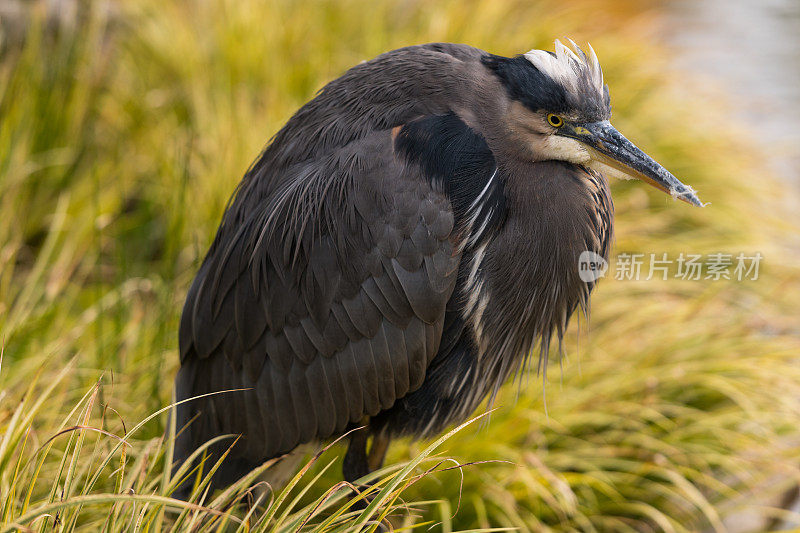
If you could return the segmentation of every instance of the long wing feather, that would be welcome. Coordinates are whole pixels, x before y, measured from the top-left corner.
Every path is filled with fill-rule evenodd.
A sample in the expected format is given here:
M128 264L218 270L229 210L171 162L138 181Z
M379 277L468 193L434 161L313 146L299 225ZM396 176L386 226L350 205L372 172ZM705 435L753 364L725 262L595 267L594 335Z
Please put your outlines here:
M479 68L485 52L466 46L439 43L397 50L355 67L329 85L290 119L242 180L210 250L188 294L180 329L181 368L175 382L178 400L235 387L249 389L181 404L178 409L178 428L193 422L179 434L175 457L181 462L196 446L224 432L243 435L216 481L222 485L265 459L290 450L302 442L329 437L375 413L389 409L397 400L420 388L441 341L449 306L459 272L466 212L495 166L487 145L453 114L453 95L470 68ZM411 158L419 144L428 161ZM389 133L402 125L402 140ZM219 454L227 446L225 442L212 451Z
M398 398L423 384L426 369L438 349L446 305L454 288L459 258L455 241L451 240L454 219L447 197L434 189L419 169L396 159L390 132L378 132L345 148L366 157L326 157L312 173L346 178L354 185L338 195L321 196L310 213L288 209L285 215L270 218L278 225L256 240L250 235L263 229L244 221L249 232L236 232L236 244L212 248L189 293L181 328L182 367L177 382L177 399L233 388L251 389L189 402L179 408L178 427L197 417L179 437L178 458L220 433L242 434L232 455L251 465L291 450L301 443L333 436L365 417L390 408ZM253 206L253 220L264 220L261 206Z

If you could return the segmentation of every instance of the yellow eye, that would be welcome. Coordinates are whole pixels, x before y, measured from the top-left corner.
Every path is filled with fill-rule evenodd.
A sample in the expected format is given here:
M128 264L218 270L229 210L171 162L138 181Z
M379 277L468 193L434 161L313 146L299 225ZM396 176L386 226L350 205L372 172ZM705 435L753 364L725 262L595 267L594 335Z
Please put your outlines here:
M563 119L557 115L551 113L547 115L547 120L550 125L555 128L560 128L564 123Z

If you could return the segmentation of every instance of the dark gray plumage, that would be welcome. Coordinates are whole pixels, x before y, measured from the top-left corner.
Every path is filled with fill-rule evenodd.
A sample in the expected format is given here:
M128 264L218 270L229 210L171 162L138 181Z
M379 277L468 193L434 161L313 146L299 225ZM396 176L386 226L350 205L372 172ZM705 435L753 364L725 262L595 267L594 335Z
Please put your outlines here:
M248 171L229 205L214 241L188 293L180 328L181 367L175 382L178 400L223 390L249 389L190 401L178 406L176 456L179 465L200 444L221 434L242 435L215 478L216 485L227 484L265 460L290 451L301 443L330 438L365 423L367 430L355 433L345 463L345 477L352 480L381 464L389 436L429 436L466 417L521 366L538 341L542 366L552 337L560 339L575 308L586 307L593 284L578 278L578 255L587 250L608 257L613 207L603 171L612 163L688 201L699 204L692 192L612 129L608 93L595 58L557 44L555 54L538 51L507 59L464 45L431 44L392 51L353 68L327 86L291 118ZM217 456L231 444L229 440L211 448ZM375 437L370 458L366 453L367 435Z

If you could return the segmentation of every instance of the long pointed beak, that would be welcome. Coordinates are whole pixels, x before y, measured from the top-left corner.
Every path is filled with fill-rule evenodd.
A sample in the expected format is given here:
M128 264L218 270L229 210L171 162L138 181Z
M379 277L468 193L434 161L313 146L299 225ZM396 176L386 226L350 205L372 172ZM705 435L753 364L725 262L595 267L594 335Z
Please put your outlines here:
M693 205L702 207L703 205L691 187L685 185L662 166L637 147L612 126L609 121L591 123L571 126L567 123L560 133L573 138L579 141L588 147L593 161L613 168L627 176L642 180L674 197Z

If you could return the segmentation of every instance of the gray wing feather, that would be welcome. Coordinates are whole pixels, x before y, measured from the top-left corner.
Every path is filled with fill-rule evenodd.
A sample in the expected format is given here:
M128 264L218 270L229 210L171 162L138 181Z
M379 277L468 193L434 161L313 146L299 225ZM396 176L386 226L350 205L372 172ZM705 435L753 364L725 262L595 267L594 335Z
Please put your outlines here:
M346 148L369 157L340 155L324 159L315 170L303 165L305 180L312 172L341 185L334 193L303 189L317 199L309 206L302 196L290 197L281 205L274 196L264 197L250 220L225 221L188 294L180 331L182 365L177 382L178 399L229 389L249 389L190 402L179 409L178 425L197 417L176 443L178 457L220 433L242 434L233 454L255 463L288 451L302 443L331 436L393 405L396 400L422 385L428 364L438 349L447 302L453 290L459 261L456 242L452 241L453 215L443 193L432 190L427 180L395 159L388 132L380 132ZM269 219L260 212L272 209L277 215ZM262 227L265 219L275 227Z

